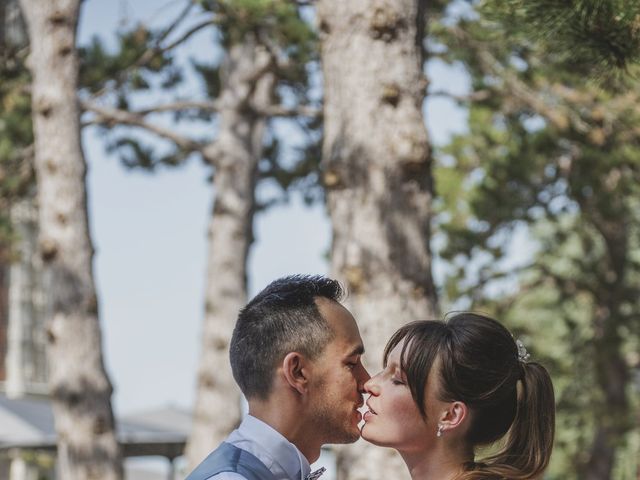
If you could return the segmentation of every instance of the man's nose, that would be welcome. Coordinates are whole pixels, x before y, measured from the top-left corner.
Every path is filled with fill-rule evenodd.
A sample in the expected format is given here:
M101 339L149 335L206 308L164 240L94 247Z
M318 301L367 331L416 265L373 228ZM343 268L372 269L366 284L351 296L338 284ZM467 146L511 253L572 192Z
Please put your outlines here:
M362 364L360 370L359 368L358 388L361 393L364 393L365 389L365 383L367 383L371 378L370 374L368 372L364 366Z

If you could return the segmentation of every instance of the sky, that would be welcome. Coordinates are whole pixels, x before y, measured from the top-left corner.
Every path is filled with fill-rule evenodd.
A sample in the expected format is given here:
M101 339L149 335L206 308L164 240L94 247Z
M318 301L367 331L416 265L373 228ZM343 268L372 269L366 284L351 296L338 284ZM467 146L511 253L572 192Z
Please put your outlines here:
M106 367L115 389L113 401L116 414L120 415L171 405L189 409L194 402L196 368L199 355L206 259L206 228L213 197L207 171L201 163L193 161L178 169L164 170L152 174L125 170L115 156L105 153L103 137L95 129L86 128L82 136L89 169L88 178L89 211L93 241L96 249L95 266ZM328 273L326 255L330 248L331 228L323 206L306 207L295 197L288 205L278 206L258 215L255 222L255 241L249 257L249 294L253 295L275 278L292 273ZM169 19L180 1L161 2L149 0L84 0L78 38L81 45L95 35L112 42L116 30L123 22L134 25L137 20L160 27ZM428 130L434 143L443 143L451 133L464 130L466 114L444 97L427 101L425 109ZM463 70L434 63L428 69L432 89L461 94L469 87ZM199 35L190 55L209 54L215 50L208 36Z

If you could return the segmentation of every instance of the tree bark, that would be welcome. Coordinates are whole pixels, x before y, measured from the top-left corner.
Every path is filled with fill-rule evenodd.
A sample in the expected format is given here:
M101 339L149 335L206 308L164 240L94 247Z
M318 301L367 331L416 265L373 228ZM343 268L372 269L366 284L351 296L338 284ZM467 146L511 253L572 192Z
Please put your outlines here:
M23 20L18 7L18 0L0 0L0 57L6 56L8 49L14 49L25 45L27 40Z
M432 191L429 144L422 111L426 80L422 71L422 39L425 2L418 0L349 0L320 0L318 7L325 98L324 109L323 178L327 191L327 203L333 230L331 257L332 274L346 285L350 293L347 303L360 326L367 352L365 363L372 373L380 369L383 347L393 332L407 321L434 317L437 310L437 300L431 272L430 229ZM392 451L359 444L343 449L339 455L339 478L358 479L407 477L406 469Z
M86 165L81 145L77 94L78 62L75 45L80 0L22 0L22 8L27 21L31 46L30 67L33 74L32 105L35 142L35 162L39 207L40 253L51 276L50 300L51 310L47 327L50 395L52 400L58 441L58 471L61 478L73 480L122 478L121 454L116 439L114 420L110 402L112 387L104 368L98 312L98 304L92 272L93 249L89 233L85 179Z
M587 461L583 467L581 477L587 480L607 480L611 478L616 460L616 452L623 443L626 434L632 426L632 413L627 393L631 380L631 373L624 357L624 339L621 334L626 323L621 308L627 300L629 293L627 274L628 256L630 240L629 224L626 219L630 217L619 196L606 205L617 212L624 212L618 216L610 216L600 211L590 202L581 201L582 213L600 234L606 249L600 272L601 284L596 297L592 321L594 336L593 341L595 378L603 397L602 414L598 418L594 435ZM631 295L636 293L634 288Z
M8 247L0 241L0 382L6 382L6 359L7 353L8 313L8 292L9 286L8 275L9 269L8 252L7 254Z
M237 426L241 417L240 392L232 376L229 360L229 344L239 309L247 302L247 257L253 236L254 196L259 162L263 154L266 118L254 112L261 111L271 102L276 77L269 71L271 56L250 37L243 42L231 47L222 69L223 88L220 98L220 128L217 140L203 151L205 158L215 169L213 184L215 199L208 230L208 257L205 308L193 427L187 446L186 453L189 465L192 469Z
M4 56L3 54L6 48L6 31L5 33L6 25L6 6L7 0L0 0L0 55Z

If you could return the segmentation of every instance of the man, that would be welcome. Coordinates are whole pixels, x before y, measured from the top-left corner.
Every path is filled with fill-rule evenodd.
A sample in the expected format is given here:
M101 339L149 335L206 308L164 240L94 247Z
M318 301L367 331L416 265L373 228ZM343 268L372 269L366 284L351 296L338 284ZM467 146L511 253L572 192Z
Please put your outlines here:
M363 385L370 377L361 362L364 346L354 318L339 302L343 295L342 289L337 281L318 276L304 276L296 275L279 279L271 283L241 310L231 339L230 356L233 375L248 402L249 412L238 428L188 476L186 480L303 480L309 475L310 465L319 458L321 445L329 443L352 443L360 437L358 425L362 417L357 409L363 405Z

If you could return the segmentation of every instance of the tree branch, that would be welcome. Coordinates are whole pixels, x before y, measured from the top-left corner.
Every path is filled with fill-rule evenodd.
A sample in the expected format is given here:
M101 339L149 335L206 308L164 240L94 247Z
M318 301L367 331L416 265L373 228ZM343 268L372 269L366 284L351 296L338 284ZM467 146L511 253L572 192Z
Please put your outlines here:
M282 105L271 105L257 111L257 113L270 117L306 117L312 119L318 118L322 116L322 110L318 108L306 105L302 105L294 107L286 107Z
M130 65L120 72L117 77L116 81L119 85L131 70L143 67L151 61L156 55L166 53L179 45L185 41L191 36L205 27L213 24L214 20L210 18L197 24L188 30L176 40L163 48L161 44L177 27L184 20L191 9L195 5L195 1L191 0L188 5L184 8L172 23L159 35L154 44L141 53L139 57ZM107 85L90 96L94 99L104 95L108 89Z
M449 28L455 37L474 51L484 70L488 73L496 76L503 80L506 88L510 90L525 105L546 119L558 128L564 130L571 124L580 132L587 132L589 127L572 109L562 105L550 104L544 96L532 89L506 68L492 55L486 47L480 46L478 41L471 38L468 33L456 26Z
M133 111L128 111L129 114L139 117L144 117L153 113L174 112L189 110L199 110L205 112L215 113L220 111L221 107L221 102L217 101L197 101L186 100L182 101L178 101ZM305 105L290 107L282 105L271 105L264 107L258 107L252 106L252 111L259 115L270 117L306 117L312 119L320 118L322 114L322 109L313 106ZM95 113L94 106L86 109Z
M271 55L274 62L279 69L284 70L290 67L291 63L287 55L283 49L270 39L268 35L264 35L260 29L257 34L257 38L260 43L268 50Z
M154 55L164 53L171 50L185 41L191 36L207 26L215 24L213 19L208 19L205 21L203 21L197 24L188 30L182 35L177 39L165 47L159 47L159 46L152 50L147 50L144 54L148 54L149 58L141 57L140 62L142 65L149 61Z
M126 125L141 128L158 136L171 141L185 151L193 151L202 152L205 145L177 133L172 129L159 126L147 122L143 115L133 112L113 108L103 107L88 101L81 101L81 105L84 110L94 113L94 118L83 125L90 125L95 124L110 127L118 125Z
M484 89L482 90L474 91L467 95L457 95L447 91L443 90L438 90L430 92L427 92L427 97L442 97L450 99L461 103L477 101L481 101L489 98L490 94L489 90Z
M220 108L219 102L215 101L209 101L205 100L201 101L183 100L185 101L179 101L158 105L152 107L129 112L135 115L146 116L153 113L174 112L197 109L206 112L216 113Z
M164 39L168 37L171 33L187 16L190 10L195 6L195 0L190 0L173 22L172 22L158 38L156 45L159 45Z

